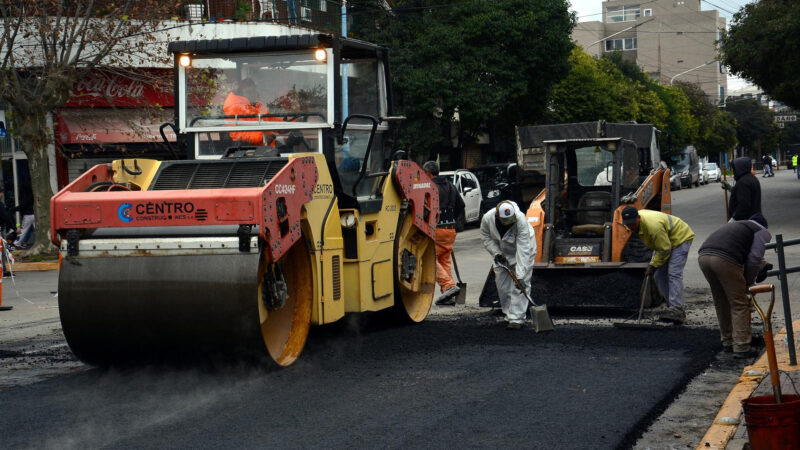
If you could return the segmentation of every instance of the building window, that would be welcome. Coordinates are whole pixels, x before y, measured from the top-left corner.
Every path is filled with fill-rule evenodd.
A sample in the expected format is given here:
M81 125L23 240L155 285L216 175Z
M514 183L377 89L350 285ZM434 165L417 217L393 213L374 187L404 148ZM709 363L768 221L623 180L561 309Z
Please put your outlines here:
M608 52L619 50L635 50L637 47L637 38L630 38L610 39L605 41L605 50Z
M725 68L723 64L719 61L718 60L719 72L719 73L724 74L725 72Z
M301 6L300 11L301 20L309 22L312 21L312 12L311 8L307 7L302 7Z
M319 8L321 12L327 12L327 0L320 0L320 8Z
M609 8L607 10L607 22L624 22L637 20L640 16L640 5L631 5L629 6L624 6Z
M725 90L724 86L719 85L719 92L720 100L724 100L725 96Z
M652 16L652 9L647 8L649 9L643 9L643 16L648 17Z

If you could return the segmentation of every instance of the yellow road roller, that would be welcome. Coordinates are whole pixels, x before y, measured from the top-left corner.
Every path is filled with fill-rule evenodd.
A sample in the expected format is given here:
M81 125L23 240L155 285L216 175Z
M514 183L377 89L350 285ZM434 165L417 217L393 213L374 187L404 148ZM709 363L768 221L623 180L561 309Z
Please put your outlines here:
M149 355L219 351L266 358L283 367L294 363L304 347L310 326L335 322L348 313L392 309L410 323L422 321L429 312L435 285L435 233L438 220L438 190L420 167L392 147L392 125L403 117L393 116L387 49L369 43L323 34L171 42L168 49L175 59L175 121L161 126L175 130L177 141L164 140L174 158L162 160L122 159L92 167L51 199L51 236L63 255L59 276L59 304L63 332L72 351L85 363L107 365Z

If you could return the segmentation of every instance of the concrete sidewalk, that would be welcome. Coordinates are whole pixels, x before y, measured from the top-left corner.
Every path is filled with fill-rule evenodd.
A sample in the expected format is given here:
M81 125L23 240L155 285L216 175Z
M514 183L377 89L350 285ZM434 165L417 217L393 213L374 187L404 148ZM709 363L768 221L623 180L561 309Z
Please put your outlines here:
M772 395L767 355L765 351L753 365L745 367L737 383L733 388L724 403L711 426L697 447L698 450L717 449L737 450L745 448L749 441L745 424L741 401L751 396ZM783 394L796 394L794 386L800 387L800 365L790 366L789 350L787 339L786 330L784 329L774 335L775 347L779 371L781 372L781 386ZM793 321L795 343L800 342L800 320Z

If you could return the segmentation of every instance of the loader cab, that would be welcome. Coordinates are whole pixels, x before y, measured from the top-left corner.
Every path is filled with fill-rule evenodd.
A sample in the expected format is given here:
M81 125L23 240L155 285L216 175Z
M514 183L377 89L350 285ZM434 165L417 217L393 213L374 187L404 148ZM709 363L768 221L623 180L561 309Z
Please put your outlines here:
M639 157L635 144L628 140L616 138L600 138L551 141L546 141L547 177L547 193L544 208L544 222L551 225L555 238L568 239L579 239L583 238L602 239L613 217L614 210L618 208L622 197L636 190L639 184Z
M380 187L390 165L391 146L387 138L392 118L387 51L382 47L356 40L320 34L288 36L274 36L170 43L169 50L174 55L176 71L176 88L175 129L192 159L253 158L284 158L293 153L324 153L340 208L380 209Z

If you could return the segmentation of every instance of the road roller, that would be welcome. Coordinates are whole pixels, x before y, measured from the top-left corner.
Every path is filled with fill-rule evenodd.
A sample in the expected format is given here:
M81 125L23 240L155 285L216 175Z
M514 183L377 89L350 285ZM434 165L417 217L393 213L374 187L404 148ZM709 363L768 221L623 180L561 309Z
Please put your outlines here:
M82 362L101 366L162 354L241 354L284 366L294 363L305 345L310 326L333 323L348 314L384 310L411 323L422 321L429 312L435 287L435 234L439 211L437 188L421 168L393 146L393 128L402 118L393 114L387 49L363 41L320 34L171 42L168 50L174 58L175 121L162 125L161 133L172 157L161 160L125 158L91 168L51 198L51 236L61 253L58 291L61 323L69 347Z

